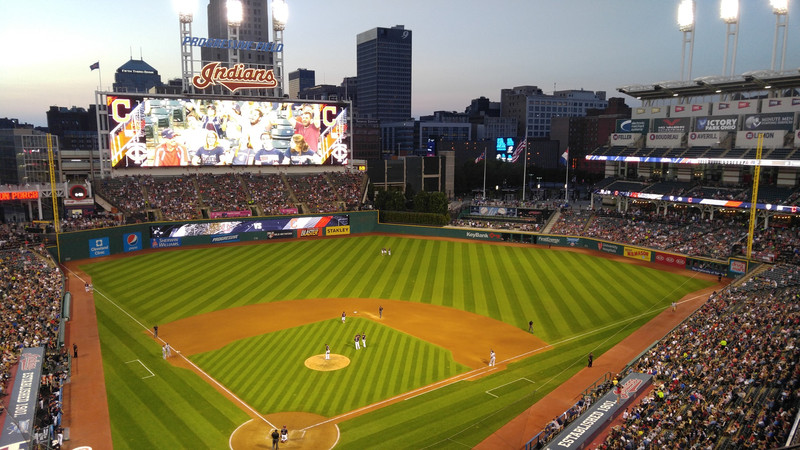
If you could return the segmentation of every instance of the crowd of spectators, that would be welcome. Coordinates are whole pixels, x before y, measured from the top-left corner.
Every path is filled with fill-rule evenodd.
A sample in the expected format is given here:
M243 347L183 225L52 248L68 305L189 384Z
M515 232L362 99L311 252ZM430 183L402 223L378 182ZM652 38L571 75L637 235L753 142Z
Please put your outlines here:
M630 371L652 374L654 382L651 391L628 411L622 424L614 427L600 448L776 448L785 444L800 403L800 269L792 264L773 267L741 284L712 295L704 306L632 364Z
M199 207L197 189L195 185L195 178L191 176L153 178L151 183L147 186L149 202L154 208L160 209L165 220L185 220L198 219L202 217Z
M62 275L42 246L30 244L16 249L0 251L0 296L2 300L0 304L0 332L3 357L0 366L0 396L8 395L12 368L18 361L22 349L32 347L45 347L45 356L38 400L38 407L33 431L37 434L44 430L49 431L49 436L56 438L59 434L62 409L61 387L68 377L68 357L58 339L63 291ZM4 231L0 233L0 238L7 240L11 239Z
M204 173L197 175L198 194L203 205L213 211L244 211L249 210L249 202L248 193L240 181L239 177L232 173L226 174L210 174Z
M347 210L357 210L360 208L362 195L364 191L363 187L365 178L362 174L354 172L332 172L327 174L328 179L332 187L340 200L344 202Z
M329 185L324 174L317 174L313 175L298 176L294 175L286 177L290 187L299 203L303 204L305 207L302 212L307 213L332 212L340 211L341 209L336 193Z
M243 175L244 183L248 186L250 195L253 203L259 206L265 215L277 215L292 208L296 208L282 177L278 174L256 175L248 173Z

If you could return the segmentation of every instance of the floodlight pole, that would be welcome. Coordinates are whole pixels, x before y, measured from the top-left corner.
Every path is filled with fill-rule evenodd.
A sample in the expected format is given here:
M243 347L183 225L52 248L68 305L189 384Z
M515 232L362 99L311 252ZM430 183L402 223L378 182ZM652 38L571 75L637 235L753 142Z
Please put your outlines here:
M788 31L787 22L788 24L788 10L775 10L773 11L776 16L776 23L773 47L771 65L771 70L775 70L778 36L780 28L783 28L783 34L782 51L780 67L780 71L784 70Z
M736 56L738 41L738 19L730 19L725 21L727 25L726 30L726 40L722 74L726 76L728 53L730 45L730 39L733 37L731 65L729 74L727 75L733 76L735 72Z
M524 142L525 148L525 153L523 173L523 185L522 198L522 202L525 202L526 198L525 196L526 192L527 167L528 156L527 135L526 136L523 142Z
M184 93L191 93L193 90L193 86L191 83L191 78L193 75L193 49L191 43L193 14L189 12L179 12L180 32L181 51L182 65L182 89Z

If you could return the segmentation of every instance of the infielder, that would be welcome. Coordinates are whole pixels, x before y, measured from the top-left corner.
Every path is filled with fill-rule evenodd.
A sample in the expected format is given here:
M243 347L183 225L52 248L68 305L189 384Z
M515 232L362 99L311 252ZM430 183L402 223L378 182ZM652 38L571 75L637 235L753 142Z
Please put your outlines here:
M360 349L360 345L359 341L360 339L360 335L356 334L354 340L355 348L356 350Z
M490 350L489 367L490 365L490 367L495 365L495 361L496 357L495 356L495 352L492 350Z
M343 324L345 323L346 317L346 313L344 310L342 313L341 319Z
M330 348L328 344L326 344L326 348L325 359L328 360L330 359Z

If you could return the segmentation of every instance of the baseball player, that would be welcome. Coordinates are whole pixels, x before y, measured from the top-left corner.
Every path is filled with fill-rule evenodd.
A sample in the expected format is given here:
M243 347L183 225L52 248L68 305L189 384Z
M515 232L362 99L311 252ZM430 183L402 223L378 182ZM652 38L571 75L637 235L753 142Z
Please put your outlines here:
M287 425L284 425L280 432L281 438L280 436L280 440L283 444L284 443L288 441L288 430L286 426Z
M360 349L360 335L358 334L356 334L354 339L355 347L356 350Z
M490 367L495 365L495 361L496 357L495 356L495 352L492 350L490 350L489 367L490 365Z
M366 337L365 333L362 333L361 338L361 346L364 348L366 348Z
M330 359L330 348L328 344L326 344L326 346L325 359L328 360Z
M344 325L346 318L346 313L347 312L343 311L341 316L341 320Z

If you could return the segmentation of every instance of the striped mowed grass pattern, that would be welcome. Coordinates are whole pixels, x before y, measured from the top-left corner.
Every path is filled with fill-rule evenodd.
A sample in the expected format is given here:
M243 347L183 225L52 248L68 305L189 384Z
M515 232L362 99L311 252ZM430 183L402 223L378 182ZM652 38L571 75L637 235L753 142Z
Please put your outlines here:
M704 281L644 267L563 251L462 242L441 241L390 236L356 236L345 238L168 251L87 265L83 269L92 276L95 287L146 327L216 310L256 303L307 298L367 297L410 301L446 306L480 314L526 329L528 320L534 320L537 337L558 345L556 349L570 361L563 366L541 354L511 366L506 372L481 381L456 384L474 386L497 382L506 375L539 380L537 395L543 395L541 379L553 366L564 369L553 374L566 378L570 367L592 350L607 348L634 330L630 324L640 324L683 295L709 285ZM375 418L399 409L389 424L370 423L366 428L355 425L341 439L340 446L352 441L357 449L360 436L377 436L381 427L387 434L399 424L418 424L421 415L404 412L404 407L422 401L448 402L457 399L484 406L485 389L476 388L474 394L454 386L368 415ZM426 440L451 430L465 428L481 414L481 406L459 409L438 419L424 413L425 426L436 428ZM519 396L504 395L491 401L490 422L496 429L534 400L529 396L522 402ZM370 400L365 399L317 399L318 407L331 412ZM385 375L391 377L388 388L414 384L404 372L389 369ZM230 351L230 367L238 372L252 355ZM257 390L269 373L241 382L246 391ZM476 442L494 430L481 428L464 434ZM112 422L127 422L126 416L112 407ZM104 350L125 338L108 339L101 333ZM217 355L204 355L197 361L214 366ZM357 418L340 426L348 430L363 419ZM541 359L548 359L549 367L529 365ZM392 256L380 255L381 247L392 248ZM228 402L211 394L210 404ZM142 325L135 325L130 332L141 334ZM530 394L534 388L514 383ZM278 406L283 410L301 410L295 406ZM446 377L448 372L439 368L438 379ZM113 332L124 332L125 327L113 327ZM324 342L313 342L314 347L324 347Z
M344 325L336 318L238 341L217 350L193 356L192 360L254 408L265 412L304 411L330 417L374 403L467 371L468 367L455 363L448 351L370 320L351 317ZM350 365L344 369L326 372L309 370L303 363L308 356L322 354L326 343L330 344L332 352L350 358ZM355 333L364 333L367 337L367 347L356 351L353 340Z

